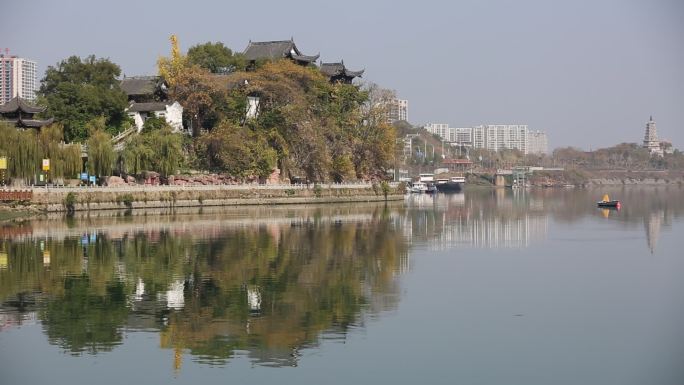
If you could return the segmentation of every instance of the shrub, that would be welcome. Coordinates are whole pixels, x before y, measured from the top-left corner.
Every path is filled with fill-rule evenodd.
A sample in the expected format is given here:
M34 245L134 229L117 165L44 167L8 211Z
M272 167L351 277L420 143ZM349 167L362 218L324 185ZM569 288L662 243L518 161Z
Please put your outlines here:
M385 199L386 201L390 190L390 186L388 182L386 181L382 181L380 185L380 188Z
M69 192L64 199L64 200L63 204L66 209L68 214L73 214L75 210L75 205L77 201L77 198L75 193L73 192Z
M320 198L322 194L322 190L323 190L320 184L319 183L315 183L313 189L314 195L318 198Z
M130 194L124 194L117 197L117 202L122 203L128 208L132 208L133 203L134 199L132 195Z

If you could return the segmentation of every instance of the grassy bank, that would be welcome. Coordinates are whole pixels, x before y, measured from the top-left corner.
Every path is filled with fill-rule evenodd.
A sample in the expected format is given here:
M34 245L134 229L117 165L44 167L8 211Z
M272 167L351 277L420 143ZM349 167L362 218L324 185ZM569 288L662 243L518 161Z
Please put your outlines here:
M35 210L31 209L27 207L18 208L14 208L0 207L0 222L31 217L40 214Z

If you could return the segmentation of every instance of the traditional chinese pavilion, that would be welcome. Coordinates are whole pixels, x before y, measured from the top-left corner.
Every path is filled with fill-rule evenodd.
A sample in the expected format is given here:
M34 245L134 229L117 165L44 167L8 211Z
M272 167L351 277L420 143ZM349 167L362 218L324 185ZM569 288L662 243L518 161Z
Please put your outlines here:
M275 60L283 58L288 58L300 65L306 66L312 64L318 59L320 55L311 56L302 54L297 47L293 40L280 41L250 42L243 52L243 54L252 67L258 60Z
M39 129L44 126L52 123L53 119L44 120L36 119L34 115L45 111L45 108L39 107L31 104L27 101L19 97L15 97L4 104L0 105L0 120L7 122L14 125L19 128L32 128Z
M354 78L361 77L365 70L355 71L350 70L344 65L344 61L337 63L320 63L320 71L329 78L331 83L336 83L351 84Z

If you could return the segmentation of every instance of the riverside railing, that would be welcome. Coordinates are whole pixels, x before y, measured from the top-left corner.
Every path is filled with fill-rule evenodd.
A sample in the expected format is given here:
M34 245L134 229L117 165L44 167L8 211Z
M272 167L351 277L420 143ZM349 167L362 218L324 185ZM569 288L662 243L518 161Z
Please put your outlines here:
M37 186L28 186L24 188L36 192L44 192L47 190L70 191L114 191L125 192L148 191L171 191L176 190L180 191L187 190L203 191L220 190L310 190L315 188L315 184L231 184L214 184L206 185L189 183L180 185L139 185L101 186L93 185L73 186L59 185ZM352 182L350 183L327 183L317 184L324 189L372 189L374 184L363 182ZM399 182L389 182L389 187L396 188Z

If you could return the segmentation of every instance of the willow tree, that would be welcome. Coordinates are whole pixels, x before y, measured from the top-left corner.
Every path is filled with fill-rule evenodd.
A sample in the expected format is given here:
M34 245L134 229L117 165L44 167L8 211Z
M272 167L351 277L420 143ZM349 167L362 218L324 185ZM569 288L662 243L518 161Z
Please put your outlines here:
M89 123L90 138L87 140L88 156L88 172L93 175L102 176L111 175L116 160L116 156L110 136L104 129L105 125L104 118L96 118Z
M154 151L148 144L143 135L132 135L132 137L126 141L124 149L121 154L123 159L126 172L133 175L139 175L142 171L149 170L154 156Z
M166 178L177 171L180 166L183 159L182 140L181 134L173 132L171 128L167 126L148 134L147 140L149 144L154 150L154 156L152 160L152 166L155 171L159 172L162 177Z
M19 130L9 125L0 123L0 156L6 156L8 161L7 176L12 179L19 179L27 183L33 179L39 171L41 163L42 151L35 130Z
M50 159L50 168L49 177L53 180L61 178L73 178L82 170L81 146L77 144L65 145L62 140L63 136L63 126L59 124L52 124L41 128L38 138L41 146L42 153L42 157Z

